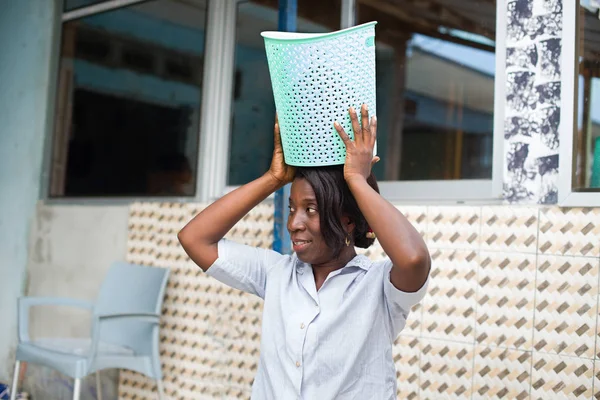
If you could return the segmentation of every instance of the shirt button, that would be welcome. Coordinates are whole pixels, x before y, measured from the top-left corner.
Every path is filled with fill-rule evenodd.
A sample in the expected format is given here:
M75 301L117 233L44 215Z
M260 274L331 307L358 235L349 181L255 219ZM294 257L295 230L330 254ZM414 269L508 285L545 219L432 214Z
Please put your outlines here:
M296 367L300 367L301 365L301 364L298 360L296 363Z
M302 323L301 322L300 329L304 329L305 325L306 324Z

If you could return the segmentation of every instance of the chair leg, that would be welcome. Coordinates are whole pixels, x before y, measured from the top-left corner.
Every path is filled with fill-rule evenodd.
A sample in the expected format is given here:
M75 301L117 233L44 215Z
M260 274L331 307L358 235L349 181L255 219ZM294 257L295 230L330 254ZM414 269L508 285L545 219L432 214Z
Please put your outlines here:
M98 400L102 400L102 390L100 378L100 371L96 371L96 386L97 398Z
M165 400L164 391L164 387L161 379L157 379L157 383L158 399L161 400Z
M79 400L80 398L80 393L81 379L76 379L74 380L73 395L73 400Z
M12 383L11 390L10 400L16 400L16 397L18 388L18 384L20 368L20 361L17 360L15 363L14 374Z

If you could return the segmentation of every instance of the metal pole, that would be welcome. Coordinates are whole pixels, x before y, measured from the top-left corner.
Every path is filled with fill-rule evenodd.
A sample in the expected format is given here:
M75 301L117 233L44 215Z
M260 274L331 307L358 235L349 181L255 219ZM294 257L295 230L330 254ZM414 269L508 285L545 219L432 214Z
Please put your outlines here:
M341 13L340 28L345 29L354 26L356 23L356 0L341 0Z
M273 249L283 254L291 254L291 240L286 226L289 213L287 205L290 192L290 183L281 189L277 190L274 195L274 234ZM278 31L296 32L297 27L297 0L279 0Z
M278 28L279 31L291 32L295 32L297 28L297 0L279 0Z

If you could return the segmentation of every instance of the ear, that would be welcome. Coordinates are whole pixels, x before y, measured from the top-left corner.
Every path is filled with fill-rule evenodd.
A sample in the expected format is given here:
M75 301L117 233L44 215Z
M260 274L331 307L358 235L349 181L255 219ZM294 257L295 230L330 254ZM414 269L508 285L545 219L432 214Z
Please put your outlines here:
M344 228L348 233L352 233L355 228L355 223L346 215L345 214L342 218L342 225Z

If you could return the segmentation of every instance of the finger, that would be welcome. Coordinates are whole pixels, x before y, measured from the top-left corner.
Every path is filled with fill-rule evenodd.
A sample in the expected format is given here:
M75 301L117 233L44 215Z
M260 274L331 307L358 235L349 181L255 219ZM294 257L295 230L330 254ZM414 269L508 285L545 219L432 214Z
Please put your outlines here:
M369 128L371 139L371 145L374 145L375 142L377 137L377 120L376 116L373 116L370 123Z
M281 144L280 129L278 119L276 114L276 117L274 127L274 140L276 147L280 145Z
M354 140L356 141L362 138L360 125L356 111L354 107L350 107L349 110L350 117L354 134Z
M336 121L335 123L334 121L334 126L340 137L346 146L347 147L350 145L351 141L350 137L347 134L341 125Z
M379 156L375 156L375 158L374 156L371 162L371 167L372 167L377 163L380 161L380 157Z
M361 122L362 130L362 134L365 135L368 131L369 133L369 115L368 108L367 104L363 104L361 108L361 117L362 121Z

